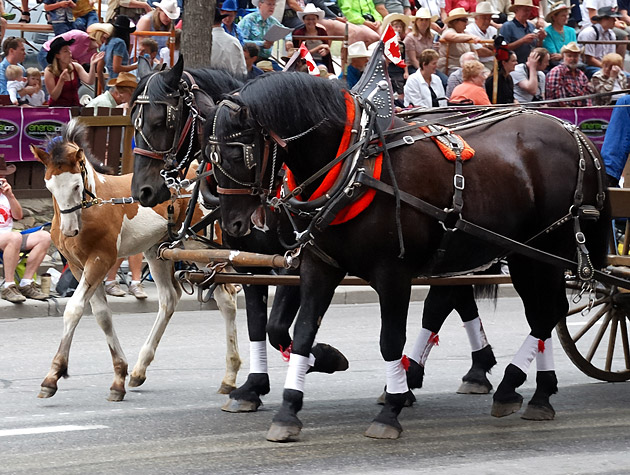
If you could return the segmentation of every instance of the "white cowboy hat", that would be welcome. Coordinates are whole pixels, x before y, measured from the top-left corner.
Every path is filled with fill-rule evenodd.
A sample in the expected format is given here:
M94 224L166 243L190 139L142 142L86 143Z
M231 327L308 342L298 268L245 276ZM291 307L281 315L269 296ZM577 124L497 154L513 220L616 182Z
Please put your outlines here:
M515 8L520 6L529 7L533 7L535 6L532 1L533 0L514 0L514 4L509 7L509 11L514 13Z
M259 3L259 0L252 0L252 3L254 7L258 7ZM271 0L275 3L277 3L276 0Z
M363 58L361 57L370 58L371 54L366 47L365 42L359 41L352 44L348 46L348 54L347 59L358 58Z
M180 17L181 11L178 5L176 0L163 0L160 2L154 3L152 7L161 9L171 20L176 20Z
M300 20L303 20L304 16L309 15L315 15L317 16L319 20L323 20L325 15L323 10L320 9L313 4L312 3L308 3L305 7L303 11L301 11L297 12L297 15Z
M430 11L428 8L422 7L417 10L415 16L411 17L413 21L417 20L418 19L428 19L432 21L430 22L434 22L438 19L438 15L431 15Z
M448 25L451 21L456 20L462 18L469 18L470 14L463 8L461 6L450 11L447 18L445 19L444 23ZM518 1L520 0L515 0Z
M567 5L562 1L559 1L553 4L552 4L549 11L545 17L545 21L549 23L551 23L552 16L553 16L557 13L563 10L569 10L572 8L571 7Z
M569 52L576 53L581 53L585 50L579 46L576 42L570 42L567 44L561 47L561 53Z
M482 15L497 15L500 13L494 9L490 2L484 1L482 1L477 4L475 12L471 15L474 17Z

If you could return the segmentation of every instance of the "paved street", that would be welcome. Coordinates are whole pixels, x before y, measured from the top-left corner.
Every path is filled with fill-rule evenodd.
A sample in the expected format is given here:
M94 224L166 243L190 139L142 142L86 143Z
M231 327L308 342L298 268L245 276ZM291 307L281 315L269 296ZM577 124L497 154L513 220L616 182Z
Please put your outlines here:
M271 390L260 413L230 414L219 411L226 397L216 394L224 369L225 346L222 319L217 311L177 311L163 339L144 386L129 391L121 404L105 401L112 378L111 361L104 338L93 317L85 317L77 329L70 359L70 379L60 381L58 394L48 400L36 399L40 383L47 371L61 335L63 320L54 317L0 320L0 473L94 474L99 473L147 474L152 473L275 473L362 473L501 474L533 473L556 474L629 473L630 467L630 384L599 383L585 376L570 363L557 342L554 349L561 392L552 399L558 414L555 421L543 423L524 422L517 415L497 420L489 415L491 396L460 396L454 393L470 363L468 342L460 321L452 314L440 335L441 341L430 356L424 388L416 391L418 404L402 412L400 419L405 431L399 441L368 440L362 434L380 408L374 403L384 384L384 367L378 349L379 316L376 304L334 305L325 317L318 341L333 344L343 351L351 363L348 371L334 375L308 374L305 403L300 416L304 424L300 443L272 444L264 439L272 417L280 403L286 365L276 353L270 353ZM482 320L499 362L490 380L497 385L503 370L527 333L519 299L501 298L495 310L489 303L482 306ZM116 328L131 367L154 319L152 313L115 315ZM238 328L243 366L238 382L245 382L249 358L244 312L239 310ZM408 348L419 331L422 303L411 304ZM534 372L521 390L527 401L532 396Z

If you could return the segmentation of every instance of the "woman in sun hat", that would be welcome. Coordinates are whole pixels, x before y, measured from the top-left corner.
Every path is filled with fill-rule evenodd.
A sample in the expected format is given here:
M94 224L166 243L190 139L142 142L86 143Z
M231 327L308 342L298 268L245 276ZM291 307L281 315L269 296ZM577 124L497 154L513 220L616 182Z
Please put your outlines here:
M317 23L324 19L325 12L311 3L308 3L303 10L297 13L298 18L304 25L294 30L292 34L294 37L305 36L328 36L327 30L322 26ZM314 60L318 64L324 65L329 72L334 72L332 58L330 51L330 41L318 39L305 41L298 38L293 40L293 48L299 48L300 44L304 41ZM287 52L292 55L292 51L287 45Z
M418 59L423 50L434 48L434 37L435 33L432 30L432 24L438 19L438 15L432 15L428 8L419 8L416 13L415 16L411 17L412 22L411 27L411 32L407 34L404 39L406 62L408 66L409 74L412 74L419 69L419 63Z
M115 19L113 26L115 31L107 43L105 50L105 65L109 74L110 79L116 78L120 72L130 72L137 69L137 63L129 64L130 34L136 30L130 19L124 15L118 15Z
M181 11L176 0L161 0L163 1L153 3L154 10L142 16L136 26L136 31L169 31L171 28L171 24L175 24L180 17ZM158 44L158 49L167 46L168 36L156 36L154 38Z
M467 26L470 15L465 9L460 7L450 11L448 16L445 21L447 28L442 35L439 50L440 58L438 62L438 69L442 71L447 75L459 66L459 59L462 54L475 51L473 44L479 43L479 38L469 34L464 33Z
M546 36L543 41L542 46L546 48L550 53L550 67L554 67L562 62L562 55L561 50L564 45L577 41L576 30L566 25L570 15L571 7L567 6L563 1L559 1L551 5L548 15L544 19L551 24L545 28Z

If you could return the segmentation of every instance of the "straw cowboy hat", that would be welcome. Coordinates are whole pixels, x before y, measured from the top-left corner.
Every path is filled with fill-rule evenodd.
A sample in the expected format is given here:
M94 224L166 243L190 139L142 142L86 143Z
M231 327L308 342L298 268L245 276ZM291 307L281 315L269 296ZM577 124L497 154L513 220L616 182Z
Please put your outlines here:
M474 17L482 15L498 15L499 13L498 11L494 10L493 6L488 2L486 1L482 1L477 4L475 12L471 14Z
M180 17L181 11L178 5L176 0L164 0L161 2L153 3L153 8L158 8L164 12L171 20L176 20Z
M359 41L349 45L347 59L357 58L370 58L371 54L366 47L365 42Z
M94 39L94 34L99 31L103 32L109 36L113 36L114 28L111 23L94 23L87 27L87 32L91 39Z
M265 60L257 62L256 65L258 68L265 72L268 72L273 71L273 66L271 62L272 61Z
M409 16L397 13L390 13L384 17L382 22L381 31L384 31L390 23L397 20L401 21L405 24L405 28L408 28L410 25L412 20Z
M16 171L16 165L12 164L7 165L7 164L5 160L4 154L0 154L0 176L6 176L12 174Z
M583 48L579 47L577 43L575 42L569 42L569 43L563 46L562 47L560 52L563 53L568 52L577 53L581 53L583 52Z
M127 72L121 72L116 78L110 79L107 83L107 87L115 87L115 86L137 88L137 79L135 75L131 73Z
M470 14L463 8L461 6L450 11L447 18L445 19L444 23L448 25L450 22L458 19L465 18L469 18Z
M533 7L535 6L532 1L533 0L514 0L514 4L509 7L509 12L514 12L516 8L520 6L527 7Z
M51 65L57 53L58 54L61 49L65 46L69 46L75 43L75 39L66 40L61 36L59 36L54 39L50 45L50 48L46 56L46 61Z
M570 10L571 8L572 7L566 5L563 1L559 1L553 4L552 4L549 11L545 17L545 21L549 23L551 23L552 17L556 15L558 13L564 10Z
M435 22L438 18L438 15L431 15L430 11L427 7L422 7L417 10L416 14L412 17L413 21L414 21L418 19L430 19L431 22Z
M305 7L303 11L301 11L297 12L297 15L300 20L303 20L304 16L311 15L316 15L320 21L324 19L324 11L317 7L313 4L312 3L308 3Z

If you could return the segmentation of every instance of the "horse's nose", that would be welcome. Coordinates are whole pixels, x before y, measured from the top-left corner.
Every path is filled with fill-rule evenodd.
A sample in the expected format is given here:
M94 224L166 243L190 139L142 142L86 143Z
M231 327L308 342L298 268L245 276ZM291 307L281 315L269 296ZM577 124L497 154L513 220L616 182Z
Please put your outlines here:
M152 207L157 205L157 201L155 193L152 186L148 186L141 187L138 199L141 205L147 207Z
M249 228L249 223L242 220L236 220L231 222L225 227L225 231L231 236L236 237L241 237L248 234Z

